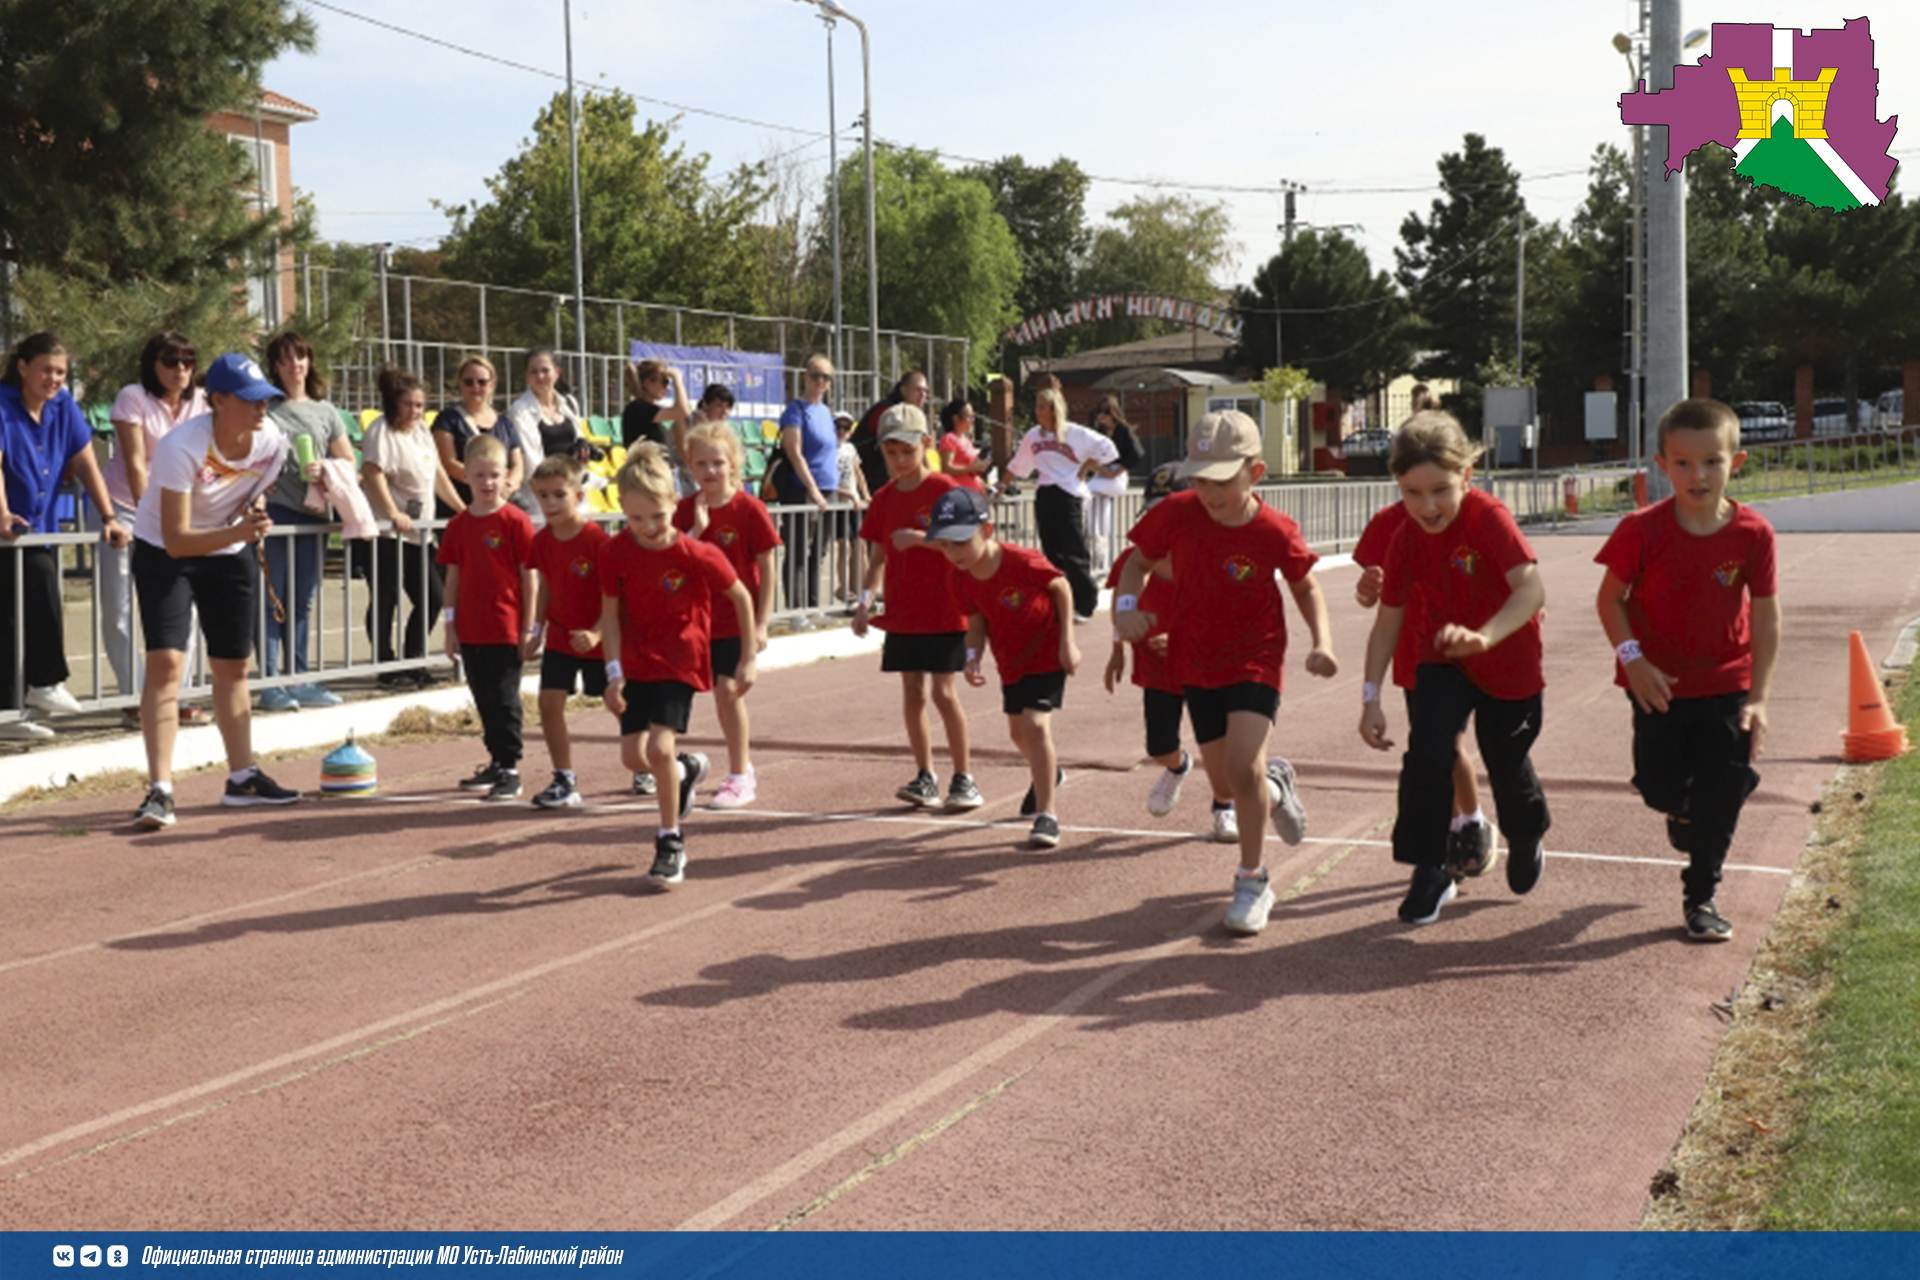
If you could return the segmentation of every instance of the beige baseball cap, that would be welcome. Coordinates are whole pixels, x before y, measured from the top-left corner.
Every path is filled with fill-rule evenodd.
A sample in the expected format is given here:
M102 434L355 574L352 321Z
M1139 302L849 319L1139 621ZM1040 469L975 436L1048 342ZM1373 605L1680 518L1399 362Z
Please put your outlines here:
M913 444L921 444L930 436L926 416L920 408L903 402L889 407L881 416L877 424L878 437L881 442L898 441Z
M1239 472L1248 460L1262 458L1262 444L1258 425L1247 415L1236 410L1223 410L1206 414L1190 429L1186 459L1179 467L1181 477L1215 480L1230 479Z

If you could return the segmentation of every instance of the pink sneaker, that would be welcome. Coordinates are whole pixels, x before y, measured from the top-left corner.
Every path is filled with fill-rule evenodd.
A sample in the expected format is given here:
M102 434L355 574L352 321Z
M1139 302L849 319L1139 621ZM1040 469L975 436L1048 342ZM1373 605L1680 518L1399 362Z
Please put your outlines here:
M745 774L730 774L714 793L709 803L710 808L723 810L743 807L753 802L756 797L755 775L751 771Z

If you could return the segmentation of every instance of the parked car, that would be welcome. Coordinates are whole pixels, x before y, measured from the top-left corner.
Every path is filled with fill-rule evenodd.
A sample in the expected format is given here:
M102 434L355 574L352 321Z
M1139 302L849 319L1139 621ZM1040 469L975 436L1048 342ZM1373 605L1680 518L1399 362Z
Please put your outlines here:
M1850 428L1847 421L1847 402L1842 398L1815 399L1813 406L1813 431L1815 436L1824 437L1842 436L1856 432L1864 433L1873 429L1874 407L1865 400L1858 401L1856 425Z
M1341 442L1342 451L1348 455L1377 455L1386 453L1391 445L1393 433L1388 428L1365 428L1348 436Z
M1902 424L1904 413L1904 398L1903 389L1895 389L1885 392L1879 396L1874 409L1874 427L1879 430L1890 430L1899 428Z
M1736 402L1732 407L1740 424L1742 444L1749 444L1785 440L1791 437L1794 431L1794 419L1782 403L1771 401Z

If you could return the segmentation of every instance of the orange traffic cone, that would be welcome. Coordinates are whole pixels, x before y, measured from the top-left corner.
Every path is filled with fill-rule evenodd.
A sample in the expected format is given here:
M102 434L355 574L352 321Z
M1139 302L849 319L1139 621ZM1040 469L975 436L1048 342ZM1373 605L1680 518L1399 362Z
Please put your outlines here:
M1855 630L1851 635L1851 677L1848 730L1843 734L1844 758L1851 763L1890 759L1908 750L1906 729L1895 720L1861 634Z

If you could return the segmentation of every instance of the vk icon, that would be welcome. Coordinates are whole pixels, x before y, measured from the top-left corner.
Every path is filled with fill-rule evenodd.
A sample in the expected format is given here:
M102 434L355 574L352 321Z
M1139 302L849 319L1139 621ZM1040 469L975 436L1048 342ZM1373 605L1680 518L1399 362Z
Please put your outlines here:
M73 1267L75 1260L73 1246L64 1244L55 1246L52 1251L54 1267Z
M122 1245L112 1245L107 1248L107 1266L119 1268L128 1266L129 1259L127 1246Z
M80 1248L79 1260L82 1267L99 1267L102 1261L101 1250L98 1245L85 1245Z

